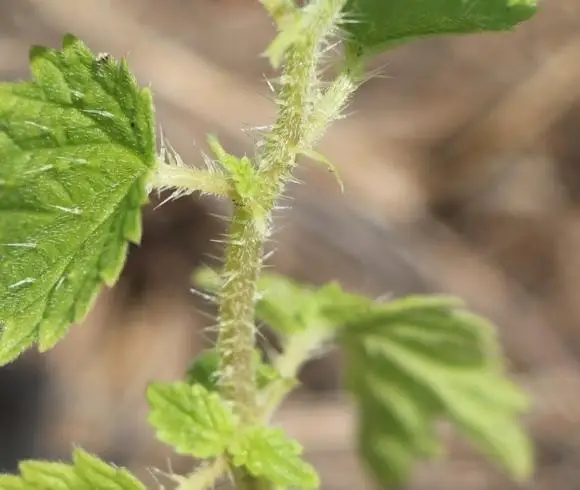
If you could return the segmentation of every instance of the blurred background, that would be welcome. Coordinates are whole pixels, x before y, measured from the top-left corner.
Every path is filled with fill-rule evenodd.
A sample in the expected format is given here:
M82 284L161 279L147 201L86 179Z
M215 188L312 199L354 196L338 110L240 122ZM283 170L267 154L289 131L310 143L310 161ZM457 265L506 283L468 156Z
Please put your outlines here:
M277 220L270 264L275 270L314 285L337 279L346 289L374 296L437 292L461 295L473 309L496 322L515 379L533 395L535 409L524 419L536 442L538 472L526 490L579 490L580 484L580 4L577 0L544 0L536 18L510 33L428 39L404 46L375 61L382 74L364 85L349 108L349 117L333 127L319 148L339 169L347 190L342 196L331 174L307 162L298 172L305 185L289 188L292 207ZM0 468L13 472L18 459L32 457L67 459L75 444L134 471L153 488L168 483L147 468L187 472L192 461L172 455L170 449L156 442L146 422L145 387L148 380L178 380L193 355L212 342L213 311L190 291L190 271L202 264L213 264L222 251L214 241L222 236L224 210L216 201L185 198L156 208L156 200L145 210L143 246L131 249L124 275L114 289L104 291L84 324L73 328L63 342L43 357L32 351L0 371ZM28 78L27 51L32 42L58 47L63 33L70 30L98 51L126 57L140 82L154 90L159 125L188 165L200 165L206 132L217 133L228 150L240 154L251 151L251 139L242 129L271 122L275 111L264 78L274 75L261 54L274 32L258 1L244 0L84 0L74 4L66 0L0 0L0 74L2 81ZM354 456L352 409L339 389L341 357L333 352L308 364L302 374L303 386L281 411L276 421L305 444L310 459L321 471L326 490L373 489ZM448 460L418 465L408 490L504 490L518 489L453 433L441 427L449 447Z

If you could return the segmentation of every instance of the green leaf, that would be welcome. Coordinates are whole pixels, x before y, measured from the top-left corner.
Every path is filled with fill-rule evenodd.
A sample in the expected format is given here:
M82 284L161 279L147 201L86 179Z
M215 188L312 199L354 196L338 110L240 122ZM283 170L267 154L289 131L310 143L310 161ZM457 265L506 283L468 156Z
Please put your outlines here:
M266 478L276 485L287 487L304 489L319 488L319 479L315 469L300 458L303 449L299 443L287 437L283 430L267 427L252 427L245 430L230 446L228 450L232 457L233 464L238 467L244 466L253 476L260 478Z
M218 387L219 359L219 354L216 349L211 349L203 352L194 358L187 370L186 377L187 383L191 385L197 384L202 385L207 391L217 391Z
M342 26L348 34L347 50L351 56L361 57L370 57L399 44L430 35L475 33L490 31L501 31L513 29L517 24L532 17L536 11L536 0L388 0L349 0L344 10L346 15L353 22L347 22Z
M205 387L199 384L191 385L181 382L171 384L153 383L148 387L147 395L150 408L149 422L156 430L158 439L174 447L179 454L190 454L198 458L207 458L216 457L223 454L236 430L237 420L229 408L217 393L208 391Z
M262 274L258 281L259 299L256 306L256 317L278 331L284 334L290 334L304 330L313 322L316 310L315 290L300 285L290 279L280 275L272 274Z
M147 200L146 185L156 162L152 100L149 90L139 88L125 61L118 62L110 57L95 57L82 42L67 34L61 51L39 47L31 49L30 61L34 82L0 83L0 327L0 365L6 364L37 341L40 351L48 350L64 335L70 324L83 319L103 283L110 286L116 282L124 262L129 242L138 243L141 237L141 207Z
M444 297L411 297L386 303L375 303L375 308L360 308L353 313L354 295L347 295L351 299L342 305L337 301L326 309L328 316L336 321L344 317L339 337L347 356L347 384L359 407L359 442L361 453L372 471L385 484L397 484L406 480L416 459L442 455L442 448L434 431L435 423L442 418L449 419L488 456L496 460L518 481L528 478L532 472L533 452L530 441L518 421L518 416L528 408L529 398L506 378L494 329L482 319L462 309L459 301Z
M216 349L210 349L203 352L195 358L188 369L186 377L189 384L199 384L205 387L209 391L217 391L217 387L219 368L219 354ZM257 384L259 389L262 389L272 382L280 378L279 373L270 365L263 362L260 354L257 350L255 354Z
M20 476L6 475L0 475L0 489L5 490L128 490L145 490L145 486L140 482L127 470L110 465L95 457L77 448L73 453L73 465L54 462L38 461L24 461L19 464Z

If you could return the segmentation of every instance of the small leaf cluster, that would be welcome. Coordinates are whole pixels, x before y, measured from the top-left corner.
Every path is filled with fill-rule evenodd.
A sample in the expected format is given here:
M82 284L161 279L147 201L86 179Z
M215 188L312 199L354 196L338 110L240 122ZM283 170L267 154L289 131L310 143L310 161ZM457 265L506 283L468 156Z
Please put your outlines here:
M244 467L254 477L265 478L272 483L283 488L315 489L320 485L316 471L307 463L301 459L302 447L296 442L288 438L282 430L261 426L242 427L231 409L220 397L218 393L210 391L203 385L179 382L170 384L150 384L148 391L148 398L151 409L149 421L156 430L158 439L174 447L178 453L191 455L203 459L225 457L233 468Z

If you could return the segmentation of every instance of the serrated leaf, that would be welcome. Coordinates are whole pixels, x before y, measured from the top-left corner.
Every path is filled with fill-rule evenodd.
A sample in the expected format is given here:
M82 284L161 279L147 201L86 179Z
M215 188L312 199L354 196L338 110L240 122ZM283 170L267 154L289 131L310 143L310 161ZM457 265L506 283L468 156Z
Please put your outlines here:
M124 262L129 242L139 242L141 235L141 207L147 200L146 184L155 164L154 120L150 90L139 88L124 61L118 62L111 58L96 58L80 40L67 34L61 51L38 47L31 49L30 62L34 80L30 82L0 84L0 322L2 334L0 338L0 365L6 364L37 341L40 351L48 350L64 335L70 324L82 320L91 306L102 283L110 285L116 282Z
M219 354L216 349L212 349L205 351L196 357L188 368L186 377L189 384L199 384L205 387L209 391L217 391L218 387L219 361ZM280 378L279 373L270 365L263 362L260 354L257 350L255 354L257 384L259 389L262 389L272 382Z
M519 415L528 408L529 398L506 378L493 328L482 319L461 309L458 302L450 298L416 296L385 303L376 303L374 308L357 310L358 318L349 311L355 299L345 303L343 313L339 301L328 307L327 314L336 321L342 317L348 318L340 330L340 339L347 356L347 384L359 407L359 444L363 457L376 476L385 484L399 484L407 478L416 459L441 455L442 449L434 431L436 422L442 418L450 419L463 433L485 453L500 463L518 482L530 476L533 464L533 453L530 441L518 420Z
M342 26L348 34L347 49L351 55L369 57L394 46L421 37L432 35L476 33L490 31L501 31L513 29L517 24L532 17L536 11L536 0L395 0L349 0L344 10L345 14L353 22L347 22Z
M127 470L110 465L80 449L76 449L73 453L73 465L61 463L42 461L24 461L19 464L20 476L6 475L0 475L0 490L139 490L145 490L145 486L140 482Z
M236 430L237 420L233 413L217 393L208 391L205 387L199 384L191 385L182 381L170 384L154 383L148 386L147 396L150 407L149 421L156 430L157 438L162 441L174 447L179 454L190 454L198 458L205 458L216 457L223 454L232 437Z
M271 482L282 487L305 489L317 488L319 484L319 479L315 469L300 457L303 451L302 447L298 442L288 438L282 430L268 427L252 427L245 430L230 446L228 450L232 457L233 464L238 467L245 467L254 477L267 479Z

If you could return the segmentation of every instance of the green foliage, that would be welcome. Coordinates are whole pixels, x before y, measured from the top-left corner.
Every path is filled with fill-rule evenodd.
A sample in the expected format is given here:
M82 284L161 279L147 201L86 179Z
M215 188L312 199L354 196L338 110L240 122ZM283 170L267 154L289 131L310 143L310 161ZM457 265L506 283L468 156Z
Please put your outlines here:
M300 365L319 347L335 337L346 353L346 380L359 408L359 446L366 462L382 484L400 483L408 477L415 460L443 453L434 425L443 418L449 419L484 452L502 464L517 481L531 475L532 448L516 419L528 406L528 398L507 380L494 330L484 320L464 310L463 303L450 297L413 297L383 303L345 292L335 283L314 289L273 274L261 275L263 246L275 201L291 179L297 156L304 155L334 170L332 164L313 149L331 123L340 117L348 100L363 79L361 61L394 45L427 35L508 30L535 12L535 0L314 0L299 8L293 0L261 0L280 32L266 52L275 66L283 64L276 95L278 119L256 147L255 161L227 153L213 135L207 140L218 164L205 170L187 168L173 149L162 140L159 160L156 155L151 93L138 87L125 62L90 52L82 42L67 34L61 50L34 47L30 56L33 82L0 84L0 366L10 361L36 342L42 352L55 344L72 324L83 319L102 284L114 285L123 266L129 242L141 241L141 210L150 188L176 188L173 198L197 191L230 198L234 205L223 278L208 269L197 274L197 282L215 292L221 285L219 346L197 357L188 371L186 382L148 386L149 420L160 440L173 446L177 452L215 461L190 477L174 477L180 488L209 488L228 468L236 481L251 475L258 480L247 488L318 488L317 472L301 458L302 447L278 429L254 425L267 418L294 386ZM145 487L130 474L77 449L72 464L27 461L20 464L20 476L0 475L0 490L73 489L141 490ZM254 315L280 332L284 352L267 365L255 350ZM347 67L328 84L320 79L321 59L334 37L346 32Z
M359 442L366 461L384 483L400 483L407 478L416 459L440 455L443 450L435 432L435 423L444 418L449 419L484 452L498 461L519 481L528 477L532 470L532 448L516 418L528 407L527 397L506 379L499 346L493 327L481 318L466 311L461 300L451 297L429 296L413 296L388 302L380 302L343 291L338 284L332 283L317 289L301 285L287 278L273 274L263 274L259 280L260 298L256 307L257 317L290 338L305 332L322 328L326 331L334 329L340 343L347 355L347 382L359 406ZM220 281L214 271L204 269L196 274L197 282L214 290Z
M245 466L253 476L267 479L273 483L285 488L306 489L318 488L319 484L318 476L314 468L302 460L300 456L303 450L299 443L288 438L282 430L268 427L251 427L242 431L229 448L233 465L238 467Z
M145 486L126 470L112 466L77 448L73 453L73 465L54 462L36 461L24 461L19 464L20 476L8 475L0 475L0 490L145 490Z
M429 35L474 33L489 31L502 31L511 29L521 22L531 17L536 12L536 0L361 0L349 0L345 8L345 14L354 22L346 22L343 27L349 35L347 48L351 55L362 56L372 56L393 47L395 45Z
M219 456L224 453L237 428L237 419L217 393L208 391L205 387L199 384L191 385L181 382L171 384L153 383L148 387L147 396L150 407L149 423L156 429L158 439L174 447L179 454L190 454L199 458L207 458Z
M434 423L444 417L449 419L486 454L501 463L518 482L530 476L533 463L532 445L516 419L528 406L528 398L505 378L498 346L491 326L480 318L463 310L455 299L431 297L411 297L386 303L378 303L369 308L369 299L361 298L358 318L352 311L353 296L349 295L350 305L336 304L327 310L336 322L343 318L339 341L347 355L347 384L359 405L359 443L363 456L378 478L385 483L400 483L408 477L415 458L435 456L442 451L434 430Z
M219 361L219 352L215 349L209 349L197 356L190 365L187 372L187 382L190 384L199 384L209 391L217 391L218 387ZM263 362L260 354L257 350L255 358L257 382L258 388L262 389L274 381L279 380L279 375L275 369L270 365Z
M138 87L125 62L118 62L110 58L96 58L81 41L67 34L61 51L38 47L31 49L30 62L34 80L30 82L0 84L0 326L0 365L9 362L36 341L41 351L47 350L62 337L71 323L80 321L90 308L102 282L111 285L116 281L123 265L129 241L139 242L141 235L141 206L147 201L146 182L156 161L152 102L150 91Z

